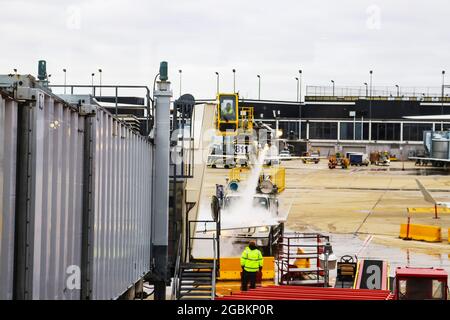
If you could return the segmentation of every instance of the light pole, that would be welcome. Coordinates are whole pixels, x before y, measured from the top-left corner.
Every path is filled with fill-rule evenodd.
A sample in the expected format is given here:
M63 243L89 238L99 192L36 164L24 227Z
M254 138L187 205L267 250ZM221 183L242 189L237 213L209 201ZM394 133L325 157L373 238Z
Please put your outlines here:
M99 87L100 93L100 98L102 95L101 91L102 89L101 90L102 82L102 69L98 69L99 75L100 89Z
M368 96L368 84L365 82L364 84L366 88L366 99Z
M233 93L236 93L235 81L235 77L236 71L235 69L232 69L233 75Z
M92 73L91 76L91 83L93 95L95 96L94 83L94 77L95 73Z
M395 86L397 89L397 97L399 97L399 85L395 85Z
M333 87L332 91L332 95L334 98L335 94L335 84L334 80L331 80L332 84L332 89Z
M219 74L220 73L216 72L215 73L217 77L217 95L219 95Z
M66 71L68 71L64 68L63 70L64 74L64 94L66 94Z
M257 75L258 79L258 100L260 100L260 95L261 83L261 79L260 75Z
M182 88L182 71L180 68L179 73L179 84L180 82L179 87L179 95L181 98Z
M372 112L372 78L373 72L371 69L369 73L370 75L370 90L369 107L369 135L368 140L371 141L371 132L372 128L371 127L372 115L371 110Z
M443 115L443 111L444 97L444 93L445 77L445 70L442 70L442 80L441 97L441 115ZM443 121L441 121L441 131L443 131Z
M299 100L301 103L302 97L302 70L299 70L299 83L300 81L299 88L300 86L299 95Z
M299 79L300 78L296 77L295 78L297 82L297 102L299 102Z

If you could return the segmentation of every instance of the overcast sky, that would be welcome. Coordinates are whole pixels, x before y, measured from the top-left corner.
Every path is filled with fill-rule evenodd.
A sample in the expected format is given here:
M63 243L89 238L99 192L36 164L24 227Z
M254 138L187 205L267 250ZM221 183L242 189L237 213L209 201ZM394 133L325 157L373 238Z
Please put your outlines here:
M200 0L130 1L112 0L66 1L62 0L0 0L1 15L0 24L1 43L0 72L6 74L17 68L20 73L37 74L37 61L44 58L53 83L63 83L63 68L67 68L68 83L91 83L91 72L103 68L103 84L137 84L150 86L162 60L167 60L175 97L179 92L179 69L182 69L182 93L191 93L197 98L213 98L216 90L216 70L220 73L220 91L233 91L232 68L236 69L236 87L244 98L256 98L258 94L257 73L261 75L261 99L295 100L297 71L302 68L304 85L329 85L332 78L337 85L360 85L368 81L370 68L374 70L373 85L436 86L441 85L441 70L446 70L450 78L450 2L446 0L385 0L381 1L349 0L293 1L237 0L215 1Z

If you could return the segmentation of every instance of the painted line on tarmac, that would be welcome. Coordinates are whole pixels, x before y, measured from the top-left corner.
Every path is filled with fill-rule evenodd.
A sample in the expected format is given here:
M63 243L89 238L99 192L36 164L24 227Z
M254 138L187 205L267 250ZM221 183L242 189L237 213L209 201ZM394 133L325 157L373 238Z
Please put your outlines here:
M385 190L380 196L374 205L371 209L370 211L366 216L358 228L355 232L355 235L359 233L358 232L365 223L368 218L373 212L374 210L381 201L385 194L389 191L392 191L389 189L389 185L393 182L391 181L394 179L390 178L389 183L386 189Z

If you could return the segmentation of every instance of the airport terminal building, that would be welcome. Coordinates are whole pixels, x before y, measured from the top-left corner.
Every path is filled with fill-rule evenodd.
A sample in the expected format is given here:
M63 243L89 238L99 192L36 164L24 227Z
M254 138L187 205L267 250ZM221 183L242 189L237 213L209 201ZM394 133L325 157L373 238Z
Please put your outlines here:
M303 102L259 100L240 100L240 107L254 107L254 117L256 122L262 122L279 131L280 139L288 141L308 141L311 146L320 148L322 154L333 153L338 150L363 152L368 153L375 151L389 151L400 159L415 155L424 151L423 142L423 132L427 130L450 130L450 121L412 120L404 117L409 116L439 115L450 113L450 97L441 93L441 88L417 88L405 89L400 92L398 88L374 87L371 95L365 87L325 87L307 86Z

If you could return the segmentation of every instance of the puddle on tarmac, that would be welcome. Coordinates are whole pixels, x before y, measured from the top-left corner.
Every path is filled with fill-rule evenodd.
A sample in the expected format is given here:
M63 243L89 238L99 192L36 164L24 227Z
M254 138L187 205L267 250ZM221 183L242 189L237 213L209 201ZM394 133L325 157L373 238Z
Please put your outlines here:
M366 237L360 237L353 234L339 234L323 232L318 232L329 237L333 248L333 252L336 256L338 260L344 255L353 255L357 254L358 259L371 259L388 261L389 265L389 272L391 277L394 277L396 268L406 266L427 268L432 267L445 269L450 275L450 246L448 253L434 254L428 254L405 248L391 247L375 243L373 239L365 244ZM246 242L240 244L234 243L233 239L227 238L224 234L221 238L221 257L238 257L247 244ZM200 240L196 240L193 250L193 257L209 257L213 256L212 247L212 242L205 239L204 241ZM330 278L336 278L336 270L330 270ZM204 236L208 238L212 234L204 234L200 233L196 235L200 237ZM317 231L308 229L301 232L303 233L317 232ZM293 230L286 230L284 232L293 232Z
M353 255L357 254L358 259L366 259L383 260L388 261L390 276L395 276L395 268L407 266L428 268L431 267L445 269L450 275L450 249L448 254L429 254L421 253L408 249L384 246L376 243L372 240L364 246L365 239L361 240L358 236L351 234L337 234L321 232L321 234L329 236L333 248L333 252L336 256L338 260L344 255ZM336 277L336 269L330 272L331 277ZM305 232L315 232L309 230Z

